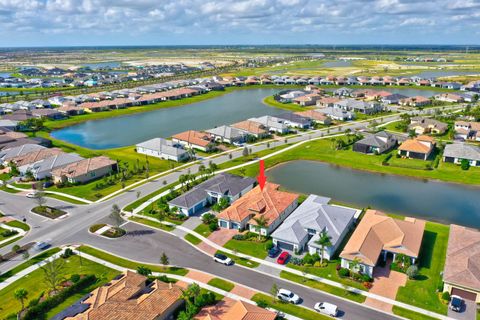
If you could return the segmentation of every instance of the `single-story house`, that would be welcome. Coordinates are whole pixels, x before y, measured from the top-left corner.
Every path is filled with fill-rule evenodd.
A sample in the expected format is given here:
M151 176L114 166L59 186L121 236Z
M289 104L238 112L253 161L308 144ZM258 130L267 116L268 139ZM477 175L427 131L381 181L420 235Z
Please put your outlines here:
M452 295L456 295L468 300L480 303L480 232L479 230L451 224L450 228L445 265L443 275L444 286L442 290L448 292Z
M311 93L301 96L297 97L293 99L292 98L292 102L301 106L311 106L316 104L316 101L320 99L321 97L319 94L315 93Z
M35 109L31 111L31 112L34 117L41 118L46 118L54 120L61 119L65 117L65 115L59 111L55 109Z
M320 99L318 99L316 105L319 107L333 107L335 103L337 103L342 100L336 97L324 97Z
M416 134L425 134L429 133L436 134L443 134L448 128L448 124L431 118L421 117L413 117L409 126L408 127L409 130L414 130Z
M312 124L312 120L310 118L304 117L295 113L286 112L288 113L284 113L277 115L276 116L276 117L282 120L287 126L304 129L310 128Z
M350 269L351 261L358 260L358 266L356 271L372 277L374 268L380 260L387 261L391 259L393 262L398 254L402 254L410 258L413 265L418 258L425 228L425 221L416 218L406 217L405 220L394 219L379 211L373 210L367 210L364 216L356 228L340 255L341 259L341 267Z
M203 151L207 152L215 149L214 138L209 134L198 131L191 130L179 133L172 136L172 142L178 143L184 147L192 149L193 148Z
M282 95L282 93L277 96L276 98L279 102L286 103L291 103L293 100L294 99L298 97L303 96L307 93L306 92L298 90L291 90L284 93Z
M195 214L203 210L206 206L214 204L222 198L226 198L230 203L240 198L253 188L256 180L252 178L243 177L226 173L221 173L203 182L187 192L172 200L168 203L170 208L178 208L181 213L188 216Z
M19 154L19 155L9 159L9 162L13 162L17 167L28 165L40 161L49 157L64 153L61 149L57 148L42 148L40 149L35 149L29 152Z
M6 148L0 151L0 162L6 165L13 159L24 155L33 152L44 149L46 149L46 148L40 145L36 144L25 144L20 146L11 148Z
M440 94L435 96L435 99L439 101L441 101L455 103L463 102L464 100L465 99L461 96L453 93L443 93L445 94Z
M241 300L238 300L232 303L222 303L212 306L207 306L200 310L200 312L195 316L194 320L273 320L277 319L277 313L260 307L256 305L245 302Z
M377 154L381 154L395 147L397 143L397 139L393 135L383 131L377 133L369 135L362 139L354 143L353 147L353 151L363 153L370 154L372 153Z
M136 145L136 152L142 154L159 158L164 159L176 161L185 161L189 159L190 155L188 151L183 148L180 144L172 141L161 138L154 138L141 143Z
M307 110L305 111L295 112L295 114L311 119L316 123L327 125L330 125L332 122L330 118L324 114L315 110Z
M355 113L338 108L334 107L326 107L328 108L315 109L315 111L319 112L327 116L333 120L345 121L352 120L355 118Z
M61 168L84 159L77 154L73 153L62 153L64 152L48 157L33 163L22 165L24 166L18 166L18 169L21 175L25 175L30 171L36 180L40 180L52 176L52 171L58 168Z
M107 284L96 289L89 294L87 298L62 311L60 319L75 320L133 319L152 320L170 320L174 319L175 315L184 304L182 297L183 293L181 288L175 284L163 282L157 279L150 281L147 277L131 271L126 271L122 276L111 281Z
M350 88L344 87L337 89L332 93L336 96L343 96L348 97L352 94L354 90Z
M257 138L263 138L268 136L269 134L268 132L263 125L257 122L247 120L230 125L233 127L247 132L248 134L253 136Z
M403 106L418 107L425 106L431 104L431 100L428 98L421 96L414 96L416 97L411 97L405 98L400 100L399 104Z
M269 132L282 134L287 133L290 131L288 126L283 119L278 118L273 116L267 116L269 115L260 117L256 118L252 118L248 120L251 121L256 122L264 126Z
M213 136L216 141L225 142L230 144L237 143L242 143L246 141L248 134L246 131L229 126L224 125L205 131Z
M479 122L478 122L456 121L454 125L455 134L455 138L459 139L468 140L480 141L480 122Z
M321 247L316 242L324 231L330 238L331 245L324 248L323 257L327 259L331 259L341 242L352 226L356 215L360 214L360 210L334 205L328 204L331 199L314 195L309 195L307 199L289 216L285 220L271 235L273 240L273 244L280 248L292 251L303 251L306 247L311 255L315 253L322 254Z
M420 136L415 138L409 139L405 141L399 146L398 150L398 154L404 157L416 159L427 160L432 152L434 151L436 142L432 137L426 136Z
M118 170L117 162L105 156L96 157L85 159L72 163L58 169L52 170L51 174L54 182L56 184L68 182L73 184L78 183L85 183L102 177Z
M279 191L279 185L267 182L262 190L259 185L231 204L231 206L223 211L218 216L218 225L222 228L242 230L246 229L267 236L271 234L293 211L298 206L298 194L281 191ZM256 220L262 217L266 220L266 226L260 228Z
M480 166L480 147L464 143L455 143L451 144L446 144L443 155L443 161L450 163L460 164L463 159L468 160L471 166Z
M395 93L384 97L383 96L381 100L383 103L390 104L399 104L401 100L408 98L407 96L400 94Z
M377 102L372 101L368 102L352 99L345 99L334 104L334 107L348 111L359 112L363 114L373 114L381 111L385 108L383 105Z

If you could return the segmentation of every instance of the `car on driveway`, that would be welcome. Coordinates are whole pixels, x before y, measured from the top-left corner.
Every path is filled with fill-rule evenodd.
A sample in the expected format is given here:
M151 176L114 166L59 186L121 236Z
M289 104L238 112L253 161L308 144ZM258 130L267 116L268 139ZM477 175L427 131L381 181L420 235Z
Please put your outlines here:
M233 264L233 260L225 255L223 254L215 254L214 256L214 260L215 262L223 264L227 266Z
M315 310L320 313L333 317L336 317L338 314L338 308L336 305L326 302L319 302L314 305L314 310Z
M294 304L299 304L301 301L300 297L294 293L289 290L285 289L280 289L277 294L277 298L280 300Z
M285 265L288 261L289 257L290 259L290 254L287 252L285 251L281 253L277 259L277 263L283 265Z
M273 246L269 251L268 249L268 256L271 258L275 258L281 251L282 250L278 247L277 246Z
M459 296L455 295L453 295L452 294L450 303L449 305L450 309L456 312L461 312L464 304L464 300Z

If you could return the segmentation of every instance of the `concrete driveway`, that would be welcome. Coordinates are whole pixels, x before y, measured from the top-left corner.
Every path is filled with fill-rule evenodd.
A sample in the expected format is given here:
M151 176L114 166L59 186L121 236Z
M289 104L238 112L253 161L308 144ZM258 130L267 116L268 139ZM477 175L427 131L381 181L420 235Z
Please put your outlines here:
M476 319L477 311L477 306L475 302L470 300L465 300L465 304L464 309L460 313L452 311L451 309L448 309L448 317L453 318L451 319L466 320L474 320Z

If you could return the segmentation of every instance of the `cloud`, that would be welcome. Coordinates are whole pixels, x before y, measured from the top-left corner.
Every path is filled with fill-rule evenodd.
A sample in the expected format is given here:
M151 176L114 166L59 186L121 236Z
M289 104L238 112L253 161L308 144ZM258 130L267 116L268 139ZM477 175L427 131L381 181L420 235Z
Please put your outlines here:
M444 35L449 37L449 42L455 42L453 36L447 29L459 30L457 34L471 34L475 32L472 22L478 19L477 11L480 7L480 2L475 0L432 0L427 2L414 0L178 0L174 1L164 0L0 0L0 36L14 43L24 38L33 38L44 35L52 35L51 41L62 41L67 38L71 42L76 39L81 43L88 43L89 37L100 42L102 38L121 43L135 39L151 39L150 44L157 44L158 34L162 35L162 40L174 43L181 34L183 39L191 39L194 44L205 35L205 39L212 41L238 43L244 35L250 35L251 40L267 40L298 39L310 43L321 42L325 39L347 38L351 37L353 43L360 36L365 39L387 39L394 40L391 33L402 34L403 31L424 36L428 40L432 39L427 34L435 32L436 37ZM435 30L429 30L430 26L436 26Z

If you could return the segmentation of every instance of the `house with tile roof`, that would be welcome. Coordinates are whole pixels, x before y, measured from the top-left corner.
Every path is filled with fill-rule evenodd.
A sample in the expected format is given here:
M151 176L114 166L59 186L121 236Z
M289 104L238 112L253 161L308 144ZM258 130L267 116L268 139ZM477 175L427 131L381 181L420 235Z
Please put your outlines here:
M45 149L47 148L37 144L25 144L20 146L11 148L6 148L0 151L0 160L4 165L8 165L9 162L18 157L20 157L29 153Z
M293 211L298 205L298 194L291 193L278 190L280 186L277 184L267 182L262 191L259 185L234 202L217 216L218 220L218 225L222 228L241 230L247 229L253 232L267 236L277 228ZM262 217L267 221L267 226L259 229L256 219Z
M447 291L452 295L456 295L468 300L474 301L480 304L480 231L475 229L469 228L462 226L452 224L450 228L445 265L443 275L444 286L442 291Z
M278 118L278 117L266 115L267 116L263 116L249 119L249 121L252 121L260 124L266 128L269 132L282 134L287 133L290 131L289 127L285 122L285 120Z
M246 141L248 134L246 131L230 126L223 125L212 129L206 130L206 132L213 136L216 141L223 142L230 144L237 143L242 143Z
M81 160L56 169L52 170L51 175L54 183L59 184L68 182L74 184L79 183L83 183L102 178L102 177L118 170L117 162L105 156L100 156Z
M399 146L398 150L398 154L403 157L415 159L428 160L429 156L433 153L436 144L435 140L431 137L422 135L421 136L406 140Z
M179 133L172 136L172 141L181 145L186 148L192 149L192 148L207 152L211 151L215 149L214 138L210 134L203 132L192 130Z
M314 195L309 195L307 199L297 208L286 219L271 235L274 244L280 248L296 252L307 249L310 254L318 253L327 259L331 258L354 223L355 217L360 214L360 210L329 204L331 199ZM331 246L325 247L322 254L321 246L316 243L323 231L330 237Z
M273 320L277 318L277 314L271 311L267 310L255 305L240 300L232 303L222 303L221 305L209 306L202 309L199 313L194 319L197 320Z
M380 260L385 261L391 259L394 261L397 255L401 254L410 258L413 265L418 258L425 228L425 221L419 219L407 217L403 220L395 219L388 216L382 212L374 210L368 210L356 228L340 255L341 259L341 267L351 269L351 264L355 259L358 263L357 271L372 277L374 268Z
M331 124L331 120L329 117L322 113L317 111L318 110L307 110L305 111L295 112L295 114L311 119L315 123L327 125Z
M62 312L62 318L68 320L134 320L138 319L147 320L161 320L174 319L174 314L185 302L181 299L182 293L181 288L175 284L162 282L156 279L149 283L147 277L141 275L131 271L126 271L121 278L114 280L107 284L92 291L89 296L78 305L75 305Z
M447 144L444 149L443 157L443 161L448 163L461 164L462 160L467 160L471 166L480 166L480 147L474 145L463 143L455 143L451 144Z
M454 123L455 139L469 140L480 141L480 122L461 121L457 121Z
M136 144L136 152L138 153L163 159L171 160L179 162L183 161L187 161L190 157L190 153L179 144L171 140L167 140L162 138L154 138L149 140Z
M239 176L226 173L221 173L201 183L185 193L174 199L168 202L168 204L171 209L176 208L183 214L189 216L193 215L201 211L207 206L215 204L222 198L227 199L230 203L238 199L249 192L255 184L256 180L252 178Z
M397 138L395 138L392 134L382 131L377 133L368 135L364 138L354 143L353 147L353 151L368 154L381 154L391 149L396 146L397 142Z
M247 132L248 134L253 136L257 138L263 138L268 136L269 134L265 127L261 124L260 123L248 120L246 120L230 125L233 127Z
M417 96L413 97L408 97L400 100L399 103L399 104L403 106L418 107L425 106L431 104L431 100L428 98L421 96Z
M414 130L416 134L441 134L445 133L448 128L448 124L431 118L424 117L418 116L420 117L415 117L411 118L411 122L409 126L408 125L408 130Z
M52 176L52 171L55 171L57 169L62 168L70 164L83 160L84 158L74 153L65 153L61 152L31 163L28 163L18 167L20 174L24 176L31 172L32 176L37 180L45 179Z

